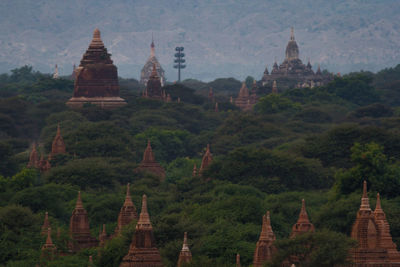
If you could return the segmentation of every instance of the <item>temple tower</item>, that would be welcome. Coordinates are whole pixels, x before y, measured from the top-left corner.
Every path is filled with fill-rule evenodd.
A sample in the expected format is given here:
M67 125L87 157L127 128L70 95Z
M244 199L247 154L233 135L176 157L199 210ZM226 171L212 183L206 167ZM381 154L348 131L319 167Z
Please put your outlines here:
M249 106L249 104L250 96L249 91L245 83L246 82L243 82L239 92L238 96L235 101L235 105L239 107L242 110L247 111L251 110L252 106Z
M54 79L58 79L59 77L58 65L56 63L55 68L52 78Z
M314 232L315 230L314 226L309 220L307 212L306 213L305 201L306 200L302 199L302 205L301 209L297 223L293 225L292 229L291 238L295 238L298 235L309 232Z
M241 267L240 256L240 254L237 254L236 257L236 267Z
M182 267L180 266L184 263L190 263L192 259L192 255L189 248L187 240L187 232L185 232L184 235L183 245L181 250L180 253L178 261L178 267Z
M69 233L71 240L69 244L69 248L72 252L76 252L84 248L88 248L93 247L98 245L97 239L91 236L87 211L84 209L83 204L81 198L81 194L79 190L78 197L75 208L72 213L70 220Z
M136 168L136 171L141 172L149 172L160 177L161 181L165 179L165 171L163 167L157 162L156 161L151 147L150 140L148 140L147 146L145 150L143 155L143 159L139 166L139 167Z
M97 105L103 108L115 108L125 105L126 103L123 99L119 97L119 89L117 67L114 65L110 55L102 42L99 29L95 28L93 35L93 38L87 50L83 56L79 66L76 70L76 77L74 87L73 97L67 102L67 105L72 108L81 108L85 103L89 103Z
M146 87L153 70L153 65L155 65L156 71L160 81L161 86L165 86L165 73L158 60L155 55L155 46L153 38L150 47L150 57L149 57L141 71L140 83L146 85Z
M45 216L43 224L41 228L41 233L42 235L46 235L48 231L49 227L50 229L50 224L48 216L48 212L45 212Z
M156 66L154 62L153 64L152 71L148 79L145 90L144 95L144 97L153 99L157 99L162 100L163 98L162 91L161 87L162 87L160 79L156 70Z
M266 262L272 259L273 253L277 251L273 244L276 239L272 229L270 219L270 215L269 210L266 215L263 216L263 220L261 233L255 249L253 261L253 266L256 267L262 267L265 263Z
M60 126L58 123L57 127L57 131L56 135L53 140L52 144L51 157L53 157L56 155L61 154L65 154L66 152L66 147L62 135L61 137Z
M119 267L160 267L164 266L159 252L156 246L152 227L147 209L147 196L143 194L142 203L142 207L139 219L137 224L134 236L128 253L123 259Z
M294 29L292 26L291 31L291 33L290 40L287 45L285 53L286 59L286 60L290 61L299 59L299 49L297 44L295 40L294 33Z
M45 244L42 246L41 251L41 258L47 259L48 260L52 260L56 256L57 250L56 246L53 244L51 236L51 228L48 228L47 231L47 236Z
M39 168L39 158L38 153L36 149L36 145L34 142L32 149L31 154L30 152L29 161L27 167L30 168Z
M200 171L199 169L200 175L212 162L212 155L210 151L210 146L208 143L207 146L205 154L203 156L201 164Z
M118 220L116 229L115 230L115 234L119 234L124 226L128 225L131 221L136 220L138 219L138 215L135 207L132 201L130 193L130 185L128 182L127 187L126 196L125 201L122 207L118 216Z

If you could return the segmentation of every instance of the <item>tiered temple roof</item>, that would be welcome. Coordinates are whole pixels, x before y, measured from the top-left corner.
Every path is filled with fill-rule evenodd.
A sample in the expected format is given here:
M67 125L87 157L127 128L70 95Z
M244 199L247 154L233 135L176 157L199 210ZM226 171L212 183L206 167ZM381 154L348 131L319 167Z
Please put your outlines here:
M120 233L123 227L127 225L133 220L137 220L138 216L135 205L133 204L130 193L130 185L128 182L127 186L127 190L125 200L123 205L118 216L118 220L116 229L115 230L115 234L116 234Z
M148 82L152 74L153 70L153 66L155 66L157 74L159 78L161 86L165 85L165 73L158 60L155 55L155 49L154 40L152 40L150 47L151 48L151 52L150 56L142 69L141 74L140 83L146 85L147 85Z
M125 105L126 103L123 99L119 97L119 89L117 67L114 65L110 55L102 42L99 29L95 28L93 35L93 38L87 50L83 56L79 66L76 70L76 76L73 96L67 103L67 105L73 108L81 108L85 103L89 103L97 105L103 108L113 108Z
M293 238L300 234L310 232L314 232L315 230L314 226L309 220L307 212L306 213L305 201L306 200L302 199L302 205L301 209L297 223L293 225L292 229L291 238Z
M271 225L270 219L270 215L269 210L266 215L263 216L263 220L261 233L255 249L253 261L253 266L256 267L262 267L265 263L266 262L272 259L273 254L276 250L273 243L275 242L276 238L273 232Z
M320 73L318 74L313 72L310 62L305 66L299 57L299 48L295 39L294 33L294 29L291 27L291 34L290 39L286 47L285 54L285 58L283 62L278 66L277 62L274 63L272 70L270 74L268 73L268 69L266 68L263 74L262 81L263 85L270 83L280 78L288 78L294 80L302 86L308 87L312 85L316 85L319 86L324 84L333 78L329 75L324 76Z
M156 246L153 230L147 208L147 196L143 194L142 203L142 207L139 219L137 224L134 236L127 255L123 259L119 267L160 267L164 266L159 252Z
M163 180L165 177L165 171L163 167L157 162L156 161L151 147L150 140L148 140L147 146L145 150L143 155L143 159L139 166L139 167L136 168L136 171L143 172L143 171L152 173L158 176Z
M182 248L180 252L179 258L178 261L178 267L182 267L180 266L184 263L190 263L192 259L192 255L188 245L187 238L187 232L184 233L184 238Z
M373 213L369 204L369 199L367 193L367 183L364 181L360 208L357 214L356 220L353 225L351 235L352 238L358 241L358 245L356 248L351 250L351 258L354 262L354 266L359 267L369 266L374 267L387 267L400 266L400 261L399 254L394 243L393 242L390 233L389 225L380 204L380 197L378 196L376 209Z
M69 248L72 252L76 252L84 248L94 247L98 245L97 239L91 236L87 211L84 209L83 204L81 198L81 194L79 190L78 197L75 208L72 213L70 220L69 233L71 240L69 244Z
M200 169L199 171L200 175L211 163L213 159L210 150L210 146L208 143L205 154L203 156Z

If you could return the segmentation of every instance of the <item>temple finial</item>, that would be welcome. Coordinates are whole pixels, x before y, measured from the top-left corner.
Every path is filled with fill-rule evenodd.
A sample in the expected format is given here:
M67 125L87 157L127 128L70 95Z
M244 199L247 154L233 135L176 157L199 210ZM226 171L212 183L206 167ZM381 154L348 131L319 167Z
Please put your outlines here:
M362 198L368 198L367 193L367 184L366 180L364 180L363 185L363 193Z
M294 33L294 29L295 28L291 27L291 33L290 40L293 41L295 40Z
M81 197L81 193L82 192L78 191L78 196L76 204L75 209L83 209L83 205Z
M382 210L381 206L380 195L378 192L377 195L376 206L375 210Z
M142 197L142 206L140 215L137 224L136 228L144 227L149 228L153 227L151 225L151 224L149 215L147 207L147 196L144 194Z
M129 184L128 182L127 187L126 197L130 197L130 182Z

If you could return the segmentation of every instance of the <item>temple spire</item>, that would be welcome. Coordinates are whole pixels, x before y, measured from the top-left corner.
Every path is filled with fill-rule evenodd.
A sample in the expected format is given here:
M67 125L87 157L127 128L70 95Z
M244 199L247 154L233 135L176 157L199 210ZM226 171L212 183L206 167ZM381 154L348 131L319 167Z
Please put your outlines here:
M155 46L154 42L153 33L152 35L151 49L151 53L150 57L155 57Z
M189 248L187 238L187 232L184 233L184 238L182 248L180 252L179 258L178 261L178 267L180 267L183 263L187 263L191 262L192 258L192 255Z
M380 194L378 192L377 195L376 206L375 211L379 210L378 211L382 210L380 198Z
M58 65L56 63L55 68L53 75L53 79L58 79L59 77Z
M271 260L275 251L274 242L276 239L272 229L270 219L270 214L268 210L266 214L263 218L262 228L259 239L256 245L256 248L254 253L253 264L254 267L262 267L267 261Z
M44 244L49 245L53 245L52 239L51 236L51 228L48 228L47 233L46 243Z
M135 207L132 201L130 193L130 185L129 183L127 184L126 195L125 200L123 205L118 216L117 226L115 230L115 234L119 234L124 226L128 225L132 220L136 220L138 219L138 215Z
M308 232L314 232L315 229L313 224L309 221L308 215L306 210L305 201L306 200L302 199L302 205L301 209L297 223L293 225L292 229L291 238L293 238L300 234Z
M99 29L97 28L96 28L93 33L93 37L91 42L89 46L90 47L104 47L104 44L102 40L101 39L101 34Z
M371 210L369 202L369 199L367 193L367 183L364 179L363 186L363 193L361 201L360 210L364 210L369 211Z
M42 229L41 232L42 235L46 235L48 231L48 229L50 226L49 218L48 216L48 212L46 212L45 215L44 222L41 228Z
M142 207L138 222L136 228L145 228L152 229L152 225L151 224L149 215L147 207L147 196L144 194L142 197Z
M76 204L75 209L83 209L83 205L81 197L81 193L82 192L78 191L78 196Z
M52 241L51 236L51 228L48 228L47 231L47 236L45 244L44 243L41 249L41 258L44 258L48 260L52 260L56 255L57 249L55 245Z
M236 257L236 267L241 267L240 258L240 254L237 254Z
M290 40L293 41L295 40L294 32L294 28L292 26L291 28L291 33Z
M193 177L197 176L197 168L196 163L194 163L193 172L192 170L192 175Z

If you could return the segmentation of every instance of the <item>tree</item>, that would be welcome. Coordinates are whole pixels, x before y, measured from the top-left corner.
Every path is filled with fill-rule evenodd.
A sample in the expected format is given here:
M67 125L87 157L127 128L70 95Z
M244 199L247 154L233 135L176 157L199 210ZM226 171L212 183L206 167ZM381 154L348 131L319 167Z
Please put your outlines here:
M397 164L393 162L384 154L382 146L373 142L366 144L355 143L351 150L352 153L351 160L356 165L348 170L339 170L336 174L336 182L335 187L338 194L348 194L360 189L362 184L363 180L367 181L371 191L378 192L383 195L389 197L394 197L398 196L398 192L400 189L400 168Z
M278 240L274 243L278 251L274 256L272 261L266 265L269 267L280 267L285 260L289 261L299 267L312 267L316 266L323 267L335 267L343 266L350 263L348 259L349 250L356 245L356 241L352 240L343 234L324 230L324 231L312 233L307 233L300 235L295 238Z
M260 98L260 101L256 104L255 109L257 112L266 114L282 112L283 111L296 110L300 110L301 108L300 104L298 103L293 102L289 99L280 95L276 94L270 94L268 95Z

